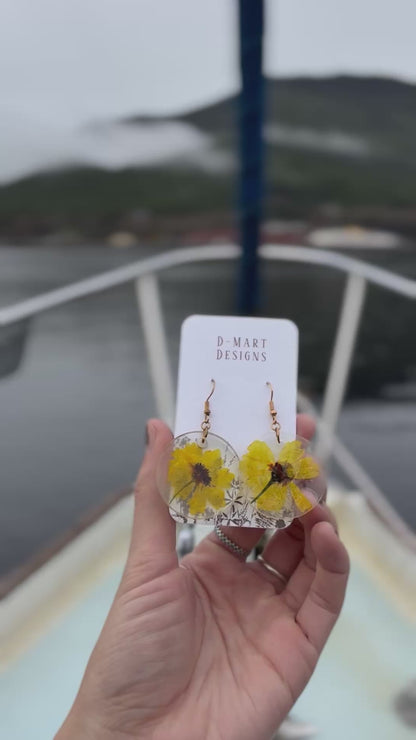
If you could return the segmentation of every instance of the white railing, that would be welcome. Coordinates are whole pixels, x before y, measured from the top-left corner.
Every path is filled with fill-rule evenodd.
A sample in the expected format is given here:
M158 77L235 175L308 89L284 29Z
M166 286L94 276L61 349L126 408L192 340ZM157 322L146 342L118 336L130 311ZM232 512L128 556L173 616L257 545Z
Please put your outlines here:
M278 260L320 265L342 271L347 275L342 305L324 395L323 406L319 426L318 453L321 458L328 461L332 454L356 486L360 487L372 506L379 514L410 547L416 550L416 536L393 508L384 495L356 460L337 438L335 433L351 367L356 337L360 325L367 283L371 283L410 299L416 299L416 282L367 263L334 252L300 246L270 244L259 247L259 258L266 260ZM0 327L26 319L65 303L131 282L135 284L138 307L143 327L147 355L158 414L168 422L172 422L174 409L174 387L168 352L157 274L171 267L199 262L237 259L241 254L241 248L231 243L174 250L121 267L43 294L0 310ZM300 398L304 406L306 401Z

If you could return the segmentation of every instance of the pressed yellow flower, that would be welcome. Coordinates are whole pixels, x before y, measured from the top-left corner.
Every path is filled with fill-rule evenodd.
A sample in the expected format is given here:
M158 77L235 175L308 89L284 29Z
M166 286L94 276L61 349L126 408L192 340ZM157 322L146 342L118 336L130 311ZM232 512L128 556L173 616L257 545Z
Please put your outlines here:
M271 449L265 442L256 440L248 446L247 452L242 458L240 464L241 475L247 486L254 494L252 500L260 509L271 512L279 512L291 498L300 512L304 513L312 508L312 504L295 481L311 479L319 476L319 465L310 457L305 457L302 443L298 440L286 443L281 450L277 460Z
M190 443L181 448L176 448L171 455L168 471L168 480L171 486L172 495L168 504L172 504L174 500L179 499L187 502L190 515L202 515L208 507L217 511L225 506L225 492L230 486L234 477L233 473L224 466L220 450L203 450L197 443Z

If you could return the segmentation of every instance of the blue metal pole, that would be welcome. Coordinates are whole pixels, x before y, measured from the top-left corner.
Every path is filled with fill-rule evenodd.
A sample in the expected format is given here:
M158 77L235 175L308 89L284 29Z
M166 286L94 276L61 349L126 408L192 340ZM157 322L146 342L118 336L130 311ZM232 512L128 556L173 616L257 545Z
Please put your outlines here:
M240 236L242 247L242 254L239 293L239 312L244 315L253 314L258 307L259 297L257 248L259 243L261 220L263 158L262 145L263 103L264 93L263 88L262 59L264 16L264 0L239 0L240 59L242 86L240 98Z

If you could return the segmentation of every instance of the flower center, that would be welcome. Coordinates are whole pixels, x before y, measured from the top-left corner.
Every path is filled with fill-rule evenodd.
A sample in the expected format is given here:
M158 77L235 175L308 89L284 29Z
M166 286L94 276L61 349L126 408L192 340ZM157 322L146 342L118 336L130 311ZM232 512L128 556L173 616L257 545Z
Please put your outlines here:
M269 464L268 466L271 472L271 478L272 482L276 482L280 483L291 479L290 478L289 471L282 465L278 462Z
M211 483L211 477L207 468L201 463L195 463L192 467L192 478L194 482L198 485L209 486Z

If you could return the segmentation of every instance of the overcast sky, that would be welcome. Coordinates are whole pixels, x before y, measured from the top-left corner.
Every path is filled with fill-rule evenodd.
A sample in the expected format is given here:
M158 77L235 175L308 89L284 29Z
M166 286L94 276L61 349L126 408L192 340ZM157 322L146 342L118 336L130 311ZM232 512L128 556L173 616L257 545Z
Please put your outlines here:
M174 112L199 105L228 94L238 88L236 20L236 0L0 0L0 113L10 121L16 117L68 124L137 112ZM268 1L265 69L270 75L325 74L341 72L387 75L416 81L415 29L416 25L416 0L273 0Z

